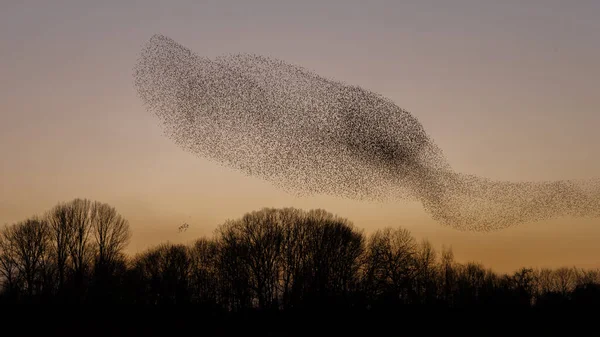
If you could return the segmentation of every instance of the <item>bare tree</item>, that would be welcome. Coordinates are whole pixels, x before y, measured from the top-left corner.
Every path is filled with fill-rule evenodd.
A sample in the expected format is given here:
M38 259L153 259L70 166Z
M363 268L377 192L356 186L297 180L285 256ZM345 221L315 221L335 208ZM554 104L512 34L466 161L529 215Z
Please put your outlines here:
M436 262L437 258L437 254L431 243L427 240L423 240L416 249L415 260L416 273L414 283L415 295L417 301L426 302L431 302L435 298L437 290L437 286L435 283L437 270L437 266Z
M486 270L480 263L473 262L469 262L464 265L459 265L457 276L458 295L456 299L463 305L468 305L470 306L479 304L481 297L481 293L485 286Z
M239 258L238 262L244 264L247 268L249 279L249 284L258 302L259 308L269 308L276 304L279 276L279 255L283 236L281 224L276 209L265 209L246 214L240 219L226 222L220 229L220 236L222 243L222 249L228 254L235 254Z
M389 228L376 231L370 238L367 247L367 268L374 284L376 293L387 293L396 297L396 299L406 301L416 270L415 259L417 246L415 240L407 229L399 228L395 229Z
M93 235L98 253L96 259L97 266L106 266L115 262L121 255L124 249L128 244L131 237L128 221L118 214L115 208L107 204L95 201L91 207L91 223Z
M442 293L442 297L447 305L453 305L454 296L454 291L456 284L456 269L454 259L454 254L451 247L446 249L447 248L443 247L442 252L440 268L440 272Z
M553 280L553 270L546 268L542 268L535 272L536 276L535 276L537 292L538 296L548 293L555 290L555 286Z
M138 286L144 288L142 301L152 304L181 304L189 301L189 283L191 264L188 248L183 245L176 245L166 243L150 249L136 257L133 262L133 266L140 278Z
M313 230L309 230L308 252L309 270L312 269L312 280L309 289L320 297L328 297L332 296L344 298L350 291L358 285L358 273L361 266L361 257L364 253L365 240L362 232L356 230L351 222L347 220L320 209L308 211L305 217L305 223L300 225L307 225Z
M77 282L81 282L84 275L87 272L93 258L93 252L94 246L90 244L89 238L92 227L92 202L87 199L75 199L70 203L69 222L71 237L69 241L69 250L73 269Z
M191 268L190 287L195 301L199 302L203 304L216 305L221 300L219 271L218 259L219 249L218 243L214 240L210 240L205 238L201 238L196 241L190 249Z
M573 269L566 267L562 267L554 270L552 277L554 290L564 296L568 296L569 292L573 290L575 286L575 274Z
M575 281L575 286L583 286L591 284L600 283L600 270L596 269L588 269L588 270L581 268L573 268L573 270Z
M228 280L228 289L235 299L232 304L235 307L250 305L262 308L277 308L281 303L285 307L309 301L323 303L326 297L344 297L358 282L357 275L364 242L362 234L356 231L349 222L322 210L302 211L294 209L265 209L244 215L241 219L228 221L218 229L217 234L219 240L221 269L223 273L223 279Z
M306 289L307 275L307 271L309 267L309 241L311 229L305 222L305 214L299 210L291 208L286 208L281 210L280 215L282 223L284 227L281 248L280 262L282 267L280 280L282 301L284 308L290 308L302 301Z
M2 275L3 283L3 291L11 294L18 289L18 271L17 267L16 254L13 243L10 236L11 228L7 226L5 226L0 233L0 275Z
M18 275L22 280L24 289L27 295L31 296L39 292L43 285L42 282L48 257L50 243L49 240L49 229L47 223L43 220L35 217L4 228L2 235L2 249L7 268L16 268ZM15 270L5 270L4 273L14 279L12 274Z
M50 232L57 272L58 280L57 288L62 289L65 281L66 275L69 265L70 249L72 237L72 233L74 228L71 223L72 219L72 207L66 203L59 203L45 215L50 227Z
M532 303L533 297L535 293L535 274L533 269L529 268L522 268L515 272L512 278L514 285L514 289L518 298L519 302L529 307Z

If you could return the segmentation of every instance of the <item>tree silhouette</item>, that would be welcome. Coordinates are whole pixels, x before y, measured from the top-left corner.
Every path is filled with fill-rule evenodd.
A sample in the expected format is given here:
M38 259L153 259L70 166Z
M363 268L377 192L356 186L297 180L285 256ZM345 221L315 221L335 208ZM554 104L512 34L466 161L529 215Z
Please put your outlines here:
M71 223L73 217L72 214L72 207L66 203L59 203L45 215L50 227L50 233L54 253L55 263L58 275L57 284L59 291L62 291L67 275L68 268L70 268L70 242L73 238L72 233L74 227Z
M277 304L280 261L279 257L283 235L283 228L278 220L277 210L266 209L261 211L247 214L239 220L226 222L220 229L219 236L224 254L237 256L230 262L242 264L248 279L248 285L259 308L263 309L270 308Z
M389 300L401 303L408 303L413 280L417 273L417 266L416 262L417 246L416 242L408 230L401 228L394 229L390 228L376 231L369 239L367 246L366 266L368 278L366 282L371 285L372 296L376 298L381 297L387 301Z
M194 242L189 251L191 261L190 290L193 297L192 301L215 308L222 300L222 295L219 290L221 286L219 268L219 251L220 247L216 241L202 238Z
M120 269L124 268L125 258L123 254L123 250L127 245L131 236L128 222L117 212L115 208L105 203L96 201L91 204L90 210L91 224L91 230L93 238L93 248L96 253L94 259L93 282L93 295L101 299L105 299L110 296L116 286L115 274Z
M427 239L419 242L405 229L388 227L367 235L356 229L350 221L320 209L311 210L264 208L227 221L217 227L212 237L198 239L188 244L162 243L131 257L124 253L131 235L128 223L110 204L84 199L75 199L55 206L42 217L34 217L4 227L0 232L0 305L30 303L75 303L116 308L124 304L134 304L152 308L171 308L143 321L128 321L123 314L119 320L101 320L100 316L62 315L81 325L87 322L103 328L113 325L147 327L140 335L156 333L199 335L195 321L200 317L205 334L213 335L280 335L293 325L298 335L312 335L315 331L329 335L387 335L390 327L402 335L506 335L517 330L527 335L552 335L560 330L535 323L549 313L577 310L594 310L600 303L600 270L565 267L554 269L521 268L509 274L499 274L474 261L463 263L455 261L452 249L443 247L439 253ZM499 312L509 316L495 333L475 325L453 324L467 317L473 322L495 324L492 320L501 317ZM410 322L424 316L437 323L428 325L406 324L398 330L397 317ZM78 325L40 324L35 325L60 328L59 335L70 335L64 329L71 328L76 335ZM54 312L47 312L43 317L50 318Z
M438 269L437 266L437 254L431 243L427 240L423 240L417 248L415 256L415 260L416 274L414 280L414 302L426 304L432 304L436 302L437 292Z
M50 242L49 241L49 229L47 224L44 220L34 217L10 226L5 227L1 233L0 245L2 249L3 273L6 277L9 288L14 289L15 285L20 286L22 291L30 298L34 295L39 294L44 286L43 281L48 271Z
M96 264L100 266L110 265L119 259L124 249L129 242L131 235L128 222L119 215L114 207L104 203L94 202L91 208L92 230L98 252L96 258Z
M169 243L154 247L134 258L133 264L133 268L137 277L136 282L133 286L141 288L141 296L136 299L148 304L180 304L189 302L189 283L191 262L187 247L183 245L167 244Z

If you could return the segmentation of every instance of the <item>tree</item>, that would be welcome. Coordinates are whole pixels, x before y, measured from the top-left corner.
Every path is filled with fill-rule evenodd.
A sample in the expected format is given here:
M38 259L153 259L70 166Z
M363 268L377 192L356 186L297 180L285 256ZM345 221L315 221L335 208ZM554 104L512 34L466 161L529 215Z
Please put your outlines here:
M221 299L220 288L220 280L218 258L220 248L218 244L215 240L210 240L205 238L201 238L194 242L190 250L191 267L190 286L192 295L195 301L201 304L214 306L218 304Z
M264 309L273 307L277 302L280 262L279 258L283 236L281 223L278 217L278 211L274 209L265 209L246 214L240 219L226 222L219 230L223 252L236 255L240 258L232 261L242 263L248 272L249 280L249 285L258 303L259 308Z
M131 235L128 222L118 214L115 208L107 204L95 201L91 207L91 228L95 242L95 246L97 253L95 261L96 271L102 273L110 273L116 262L122 259L122 254L124 249L129 242Z
M416 273L414 281L414 289L415 301L427 303L431 303L434 301L437 294L437 287L436 280L437 266L436 261L437 257L437 253L428 240L423 240L417 248L415 256L415 263Z
M58 280L57 285L59 292L63 291L68 276L70 281L69 289L75 291L74 298L83 299L84 283L91 274L93 265L96 290L106 288L111 274L124 263L123 250L126 246L131 236L128 223L114 208L105 203L77 198L67 202L57 204L46 214L45 218L49 225L51 238Z
M357 274L363 249L364 241L362 234L356 231L348 221L321 210L314 210L306 212L294 209L264 209L246 214L240 219L228 221L217 230L220 250L220 263L224 278L228 283L227 288L236 307L256 306L261 309L275 309L281 304L288 308L301 305L323 305L332 298L341 299L348 295L351 289L358 283Z
M570 268L566 267L562 267L554 270L552 277L554 290L566 297L575 287L575 275L574 271Z
M179 244L171 244L167 243L154 247L139 255L133 260L133 268L138 279L132 286L141 288L140 297L136 298L136 302L140 302L150 304L181 304L189 302L189 284L190 270L192 266L187 246Z
M71 237L69 240L69 251L76 283L80 284L88 270L93 259L93 252L94 246L89 243L89 238L92 227L92 202L87 199L74 199L69 206L70 208L68 224L70 228L69 230Z
M18 289L18 273L16 257L12 241L9 236L10 228L6 225L0 233L0 275L2 276L3 284L3 293L7 294L14 295Z
M0 239L3 258L3 273L12 284L8 285L12 287L15 281L15 277L22 282L24 292L30 297L40 292L44 286L43 282L49 258L50 237L48 224L44 220L34 217L13 225L5 227L1 234L2 239Z
M469 263L459 266L457 276L457 293L455 298L461 306L473 306L481 304L482 300L481 292L484 288L485 284L486 269L480 263L472 262L467 262Z
M347 299L351 291L355 290L359 284L358 273L361 266L361 257L364 253L365 247L365 239L362 232L357 231L351 222L346 219L336 216L323 210L310 210L305 213L304 220L297 223L298 226L306 226L308 231L307 249L305 251L307 255L303 279L308 282L306 288L321 307L327 307L323 301L330 300L337 303L341 303Z
M69 266L70 249L72 237L72 232L74 228L71 223L73 217L72 214L72 206L66 203L59 203L46 214L46 219L49 225L50 229L51 244L53 247L54 257L56 265L58 280L57 286L59 290L62 290L65 281L67 270Z
M543 268L536 271L535 273L536 287L536 291L539 296L543 294L548 293L555 290L553 282L553 271L547 268Z
M576 286L582 286L592 284L600 284L600 269L593 269L587 270L585 269L573 268L574 277Z
M454 292L456 284L456 271L454 259L454 255L451 247L447 249L443 246L442 250L440 270L441 283L442 295L442 299L447 305L452 306L454 303Z
M376 231L369 239L366 250L367 251L366 266L368 280L375 297L382 296L405 302L407 301L408 293L410 289L417 270L415 260L416 262L417 247L416 242L408 230L401 228L394 229L390 228Z
M529 268L522 268L515 272L512 278L513 280L517 298L517 300L520 305L529 306L532 304L532 298L534 294L535 290L535 275L533 269Z
M284 227L283 234L280 259L282 267L281 274L281 285L282 303L284 308L289 309L299 305L305 298L311 276L309 272L311 264L310 239L312 236L313 228L307 220L305 213L299 210L290 208L280 210L280 216Z

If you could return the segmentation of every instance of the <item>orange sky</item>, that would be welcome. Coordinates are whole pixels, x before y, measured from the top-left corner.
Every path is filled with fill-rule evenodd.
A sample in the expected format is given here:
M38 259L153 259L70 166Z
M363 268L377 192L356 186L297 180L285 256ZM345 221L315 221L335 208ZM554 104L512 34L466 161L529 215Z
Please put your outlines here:
M157 120L144 110L133 86L132 68L144 43L156 32L170 37L198 53L209 56L241 52L262 54L302 65L322 75L379 92L414 114L443 151L455 170L501 180L526 181L591 178L599 176L600 76L600 1L521 0L499 1L470 0L446 1L321 1L172 1L23 1L9 0L0 4L0 224L14 222L52 207L56 203L80 196L112 204L130 221L134 234L130 249L133 253L164 240L185 242L211 232L220 222L262 207L322 208L348 218L368 232L386 226L405 226L419 239L427 237L438 247L451 244L459 261L476 260L501 271L510 271L522 265L600 267L600 219L563 219L522 225L495 233L465 233L437 225L417 203L365 203L324 196L295 198L258 179L251 178L180 150L162 134ZM178 234L177 227L185 221L191 225L187 232Z

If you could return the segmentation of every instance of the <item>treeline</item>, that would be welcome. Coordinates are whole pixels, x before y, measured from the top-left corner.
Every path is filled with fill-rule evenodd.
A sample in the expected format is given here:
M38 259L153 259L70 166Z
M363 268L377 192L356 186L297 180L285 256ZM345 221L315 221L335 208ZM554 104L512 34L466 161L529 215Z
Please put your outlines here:
M579 309L596 308L600 303L600 271L574 268L544 269L522 268L511 274L498 274L478 263L456 263L451 249L436 251L427 240L419 242L404 228L385 228L367 236L347 220L321 210L277 209L267 208L249 213L238 219L227 221L216 229L213 237L199 239L190 245L163 243L135 256L128 257L124 252L131 235L128 223L112 206L96 201L77 199L57 205L46 213L3 228L0 234L0 304L30 303L49 304L99 304L108 305L141 304L145 306L184 305L214 315L226 315L238 313L273 315L284 313L300 316L309 313L357 313L366 318L367 313L426 312L484 312L494 310L520 312L541 309Z

